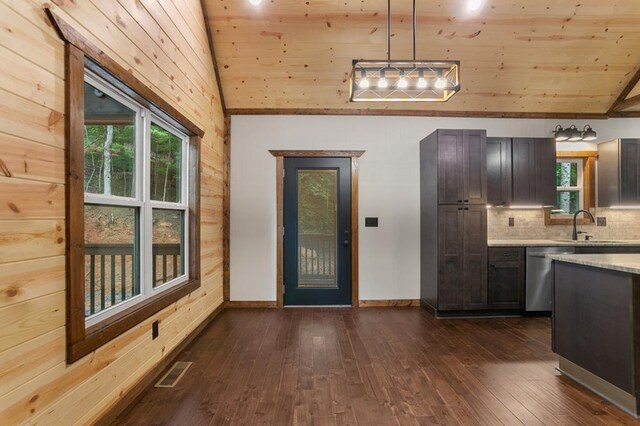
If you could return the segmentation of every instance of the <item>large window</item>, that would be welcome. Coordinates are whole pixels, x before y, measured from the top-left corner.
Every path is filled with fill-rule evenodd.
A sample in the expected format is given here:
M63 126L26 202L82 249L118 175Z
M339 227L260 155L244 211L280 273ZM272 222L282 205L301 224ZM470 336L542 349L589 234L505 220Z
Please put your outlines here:
M574 213L582 209L590 209L595 207L595 164L597 155L597 151L557 151L556 178L556 205L552 208L544 208L544 215L545 225L572 225ZM578 224L589 224L589 219L586 215L582 214L577 217Z
M85 293L85 314L88 326L188 279L188 264L186 260L185 243L188 239L187 173L188 169L188 136L164 121L87 69L84 84L84 175Z
M566 215L572 215L577 211L583 208L583 158L561 158L557 160L556 169L556 176L557 198L556 206L551 211L552 214Z
M200 286L200 141L204 132L170 103L95 46L49 9L47 14L65 42L66 162L66 328L67 362L74 362L188 295ZM150 336L152 321L148 321Z

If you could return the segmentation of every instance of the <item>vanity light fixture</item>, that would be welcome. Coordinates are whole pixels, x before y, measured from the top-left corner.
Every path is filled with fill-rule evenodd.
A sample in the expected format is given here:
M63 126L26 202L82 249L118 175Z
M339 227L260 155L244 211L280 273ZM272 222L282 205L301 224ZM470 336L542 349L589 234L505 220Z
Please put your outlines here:
M553 131L556 141L557 142L570 141L568 142L589 141L593 141L597 139L597 133L592 129L590 125L585 125L581 132L574 124L567 128L562 128L562 125L557 125Z
M353 60L350 85L350 101L355 102L367 101L378 102L395 102L402 101L417 102L445 102L460 90L460 62L453 60L416 60L416 1L413 0L413 58L409 60L391 60L391 11L390 0L388 0L387 30L387 58L379 60ZM373 79L378 84L369 84L369 79Z
M249 0L249 3L253 6L257 7L258 6L262 3L262 0Z

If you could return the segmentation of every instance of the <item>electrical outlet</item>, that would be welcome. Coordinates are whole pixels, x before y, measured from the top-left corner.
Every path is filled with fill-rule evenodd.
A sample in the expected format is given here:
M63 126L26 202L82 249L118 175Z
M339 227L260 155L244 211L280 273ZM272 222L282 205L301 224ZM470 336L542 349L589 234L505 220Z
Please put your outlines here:
M152 323L152 340L156 339L158 337L159 333L159 321L157 320Z
M514 217L509 217L508 220L508 226L510 227L514 227L515 225L515 221Z
M597 226L607 226L606 221L606 217L597 217Z

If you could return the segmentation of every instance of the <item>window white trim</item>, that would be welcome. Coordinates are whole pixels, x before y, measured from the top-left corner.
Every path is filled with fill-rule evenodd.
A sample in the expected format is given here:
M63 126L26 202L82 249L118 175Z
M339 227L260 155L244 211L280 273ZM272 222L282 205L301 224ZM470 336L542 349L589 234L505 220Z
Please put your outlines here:
M89 204L105 206L131 207L137 209L139 223L137 239L139 252L139 278L140 294L127 299L85 318L85 327L96 324L149 298L188 281L190 276L189 263L189 158L189 137L116 89L89 70L85 69L85 81L135 112L136 139L135 146L135 194L131 197L98 194L85 192L84 199L85 205ZM151 123L158 125L181 139L181 151L180 166L181 170L180 203L151 200ZM183 274L154 288L153 264L153 240L152 217L153 209L162 209L182 212L181 264L183 265Z
M556 186L556 193L560 192L569 191L578 192L578 209L583 209L584 203L583 197L584 195L584 185L583 174L584 160L581 158L557 158L557 164L564 163L572 163L576 164L576 186ZM573 216L573 214L564 212L554 214L555 217L568 216Z

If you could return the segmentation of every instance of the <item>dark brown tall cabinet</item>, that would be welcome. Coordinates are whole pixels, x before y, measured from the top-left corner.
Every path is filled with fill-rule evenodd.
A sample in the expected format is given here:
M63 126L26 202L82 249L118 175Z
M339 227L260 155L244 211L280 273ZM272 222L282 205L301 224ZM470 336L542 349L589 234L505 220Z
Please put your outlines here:
M424 305L437 312L481 310L487 308L487 219L486 130L438 130L420 142L421 184L421 299Z

